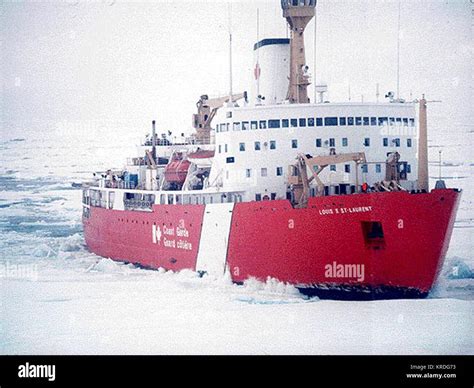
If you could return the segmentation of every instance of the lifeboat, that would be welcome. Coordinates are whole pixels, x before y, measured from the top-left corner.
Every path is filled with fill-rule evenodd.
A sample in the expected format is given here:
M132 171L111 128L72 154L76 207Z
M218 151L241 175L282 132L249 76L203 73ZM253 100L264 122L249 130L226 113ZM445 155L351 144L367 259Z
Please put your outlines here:
M177 183L182 184L186 179L191 162L188 160L183 159L182 154L177 154L173 156L173 157L165 168L164 174L167 181L173 183Z
M190 162L198 166L198 168L207 168L211 167L212 163L212 160L215 154L215 151L203 150L198 150L196 151L188 154L187 157Z

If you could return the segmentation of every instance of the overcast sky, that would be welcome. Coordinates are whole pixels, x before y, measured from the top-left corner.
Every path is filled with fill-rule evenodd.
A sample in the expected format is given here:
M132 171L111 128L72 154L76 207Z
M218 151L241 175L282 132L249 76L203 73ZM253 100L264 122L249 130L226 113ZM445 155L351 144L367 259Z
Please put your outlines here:
M107 120L125 121L136 120L138 129L156 117L159 127L181 132L190 128L195 103L201 94L220 95L228 92L228 5L223 1L167 1L141 2L64 0L51 2L35 1L1 1L1 95L2 131L14 122ZM317 7L317 67L313 69L314 23L308 26L306 35L308 63L317 80L328 82L330 91L328 96L331 101L347 101L349 83L353 100L375 100L375 83L380 83L381 93L396 89L396 62L398 1L319 0ZM456 117L457 121L465 123L472 120L472 53L473 3L469 0L401 1L401 95L408 99L426 93L429 99L444 100L442 106L433 108L435 115ZM253 46L256 40L256 12L260 8L260 38L286 37L286 25L281 15L280 0L268 1L236 1L232 2L233 57L234 91L251 90Z

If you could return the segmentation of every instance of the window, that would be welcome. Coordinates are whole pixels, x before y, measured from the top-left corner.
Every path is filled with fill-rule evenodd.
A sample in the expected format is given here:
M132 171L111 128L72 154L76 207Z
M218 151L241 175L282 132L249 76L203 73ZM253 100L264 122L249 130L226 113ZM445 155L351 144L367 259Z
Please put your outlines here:
M226 123L225 126L226 124L225 131L228 132L229 130L230 123Z
M324 125L327 126L337 126L338 124L338 118L336 117L326 117L324 120Z
M370 121L369 117L363 117L363 125L366 126L370 125Z
M316 118L316 126L321 126L323 125L323 121L322 118Z
M228 146L226 143L224 146L224 152L227 153L228 151Z
M297 139L293 139L291 142L292 148L294 149L298 147L298 143Z
M276 193L271 193L271 200L275 200L276 198Z
M280 128L280 120L273 119L275 120L268 120L268 127L271 128Z
M248 121L244 121L243 123L242 121L242 130L248 130L249 128L249 123Z
M349 126L353 126L354 124L354 118L352 117L348 117L347 120L347 125Z
M375 117L370 117L370 125L372 126L376 126L377 124L377 118Z
M341 126L345 126L346 124L346 117L340 117L339 120L339 125Z
M246 178L250 178L251 176L251 169L246 169Z
M350 164L346 164L345 163L344 168L345 173L350 173L350 166L351 168Z
M396 147L400 147L400 139L398 138L393 139L392 141Z
M381 164L376 164L375 167L376 173L381 173Z
M348 145L348 138L342 138L342 145L343 147L347 147Z
M367 164L363 164L361 165L362 171L363 173L367 173L368 171L368 166Z
M262 177L266 177L267 175L267 168L261 168L261 175Z
M370 147L370 138L365 138L364 141L364 146L368 147L369 145Z
M226 163L233 163L235 162L234 157L227 157L226 159Z
M388 147L388 140L390 139L386 138L383 138L383 145L384 147Z
M239 143L239 150L241 151L245 151L245 143Z
M358 126L362 125L362 117L356 117L355 120L355 124Z
M297 119L291 119L290 122L291 127L297 127Z
M240 122L237 122L233 123L233 130L236 131L240 131Z
M378 120L378 124L379 126L383 126L387 124L388 120L388 117L379 117Z
M283 167L276 167L276 175L278 176L282 176L283 174Z
M260 122L259 120L259 128L262 129L266 129L266 122L265 120L261 120Z
M335 140L334 138L330 138L329 141L329 146L331 147L335 147Z
M222 145L220 144L219 143L218 149L218 153L221 153L222 149Z
M315 121L314 123L314 118L308 118L307 121L307 123L309 127L314 127Z
M403 122L404 126L408 126L408 118L403 118Z
M270 140L270 149L272 150L276 149L276 141L274 140Z
M320 138L316 139L316 147L322 147L322 140L323 139Z
M411 173L411 166L412 165L408 164L406 166L406 171L407 173Z
M258 125L257 121L251 121L251 126L250 126L252 130L256 130L257 128L257 123Z
M289 126L289 120L287 119L282 119L282 127L284 128L288 128Z
M396 120L397 123L401 123L402 121L403 120L399 117L397 117Z
M256 194L255 197L256 201L261 201L261 194Z
M410 118L409 120L410 124L410 126L415 126L415 119L414 118Z
M407 140L407 147L412 147L412 140L413 139L409 138Z
M306 118L300 118L299 121L299 126L302 127L306 127Z
M395 118L391 117L390 116L389 121L390 125L393 126L395 122Z
M330 171L336 171L336 165L330 165Z
M254 149L258 151L261 150L261 146L259 141L256 141L254 144Z
M226 117L228 118L232 118L232 113L233 112L229 111L227 112L226 113Z

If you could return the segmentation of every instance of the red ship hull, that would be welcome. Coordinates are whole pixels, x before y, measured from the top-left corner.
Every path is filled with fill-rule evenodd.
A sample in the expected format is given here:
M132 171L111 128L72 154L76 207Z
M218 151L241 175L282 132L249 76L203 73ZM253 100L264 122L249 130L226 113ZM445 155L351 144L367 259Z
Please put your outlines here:
M218 205L153 205L153 212L111 210L91 206L88 218L83 218L85 240L90 250L98 255L151 268L162 268L175 271L186 269L200 271L204 260L211 255L216 259L218 268L226 269L234 282L240 283L251 277L264 280L269 277L293 284L306 293L322 296L350 298L422 297L427 295L436 280L448 248L460 195L457 190L443 189L426 193L412 194L405 192L376 193L310 198L306 209L296 209L286 200L232 203L226 216L212 219L212 213Z

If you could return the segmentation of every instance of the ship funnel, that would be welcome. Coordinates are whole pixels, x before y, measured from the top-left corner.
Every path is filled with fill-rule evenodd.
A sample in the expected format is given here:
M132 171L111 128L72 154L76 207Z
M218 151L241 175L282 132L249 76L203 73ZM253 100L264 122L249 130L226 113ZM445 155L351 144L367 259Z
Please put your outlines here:
M310 78L305 58L304 31L307 25L315 15L316 0L281 0L281 5L283 12L283 17L285 17L291 30L290 51L290 66L289 83L287 97L290 103L309 103L307 88L310 83Z

